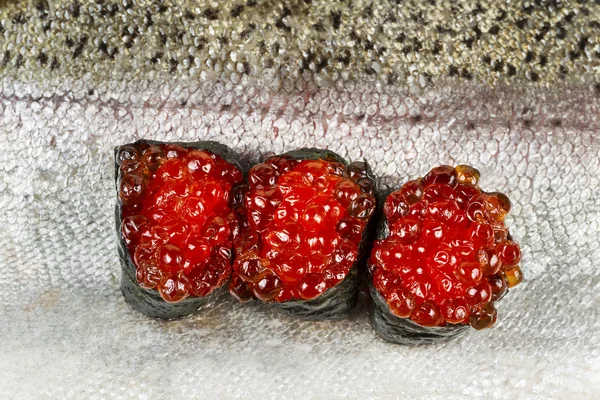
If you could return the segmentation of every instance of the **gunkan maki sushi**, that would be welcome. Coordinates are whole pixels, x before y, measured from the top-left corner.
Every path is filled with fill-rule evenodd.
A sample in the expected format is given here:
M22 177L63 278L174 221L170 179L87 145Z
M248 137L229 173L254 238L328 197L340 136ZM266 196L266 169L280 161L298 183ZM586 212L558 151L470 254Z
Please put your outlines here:
M231 272L232 246L233 235L238 229L237 217L229 205L231 188L243 181L244 176L231 150L223 145L210 141L190 143L166 143L141 140L134 143L121 146L116 149L116 176L118 196L116 211L116 225L119 236L119 250L122 268L122 291L126 301L135 309L149 316L165 319L171 319L191 314L208 301L214 291L226 284Z
M510 200L504 194L483 192L478 186L479 172L470 166L460 165L455 168L448 166L436 167L423 178L410 181L386 198L376 240L368 263L371 276L369 281L370 291L373 300L372 321L375 330L387 341L404 344L420 344L444 341L463 333L470 326L478 330L491 327L497 320L497 312L493 304L506 294L509 289L524 280L519 265L521 255L519 247L512 239L504 221L510 209Z
M341 318L356 304L358 292L359 266L368 238L368 225L376 206L374 180L366 162L348 163L338 155L330 151L313 149L303 149L272 157L250 169L248 176L248 186L234 196L235 210L245 217L242 222L240 234L234 244L236 255L229 291L241 301L258 300L276 305L291 314L311 319Z

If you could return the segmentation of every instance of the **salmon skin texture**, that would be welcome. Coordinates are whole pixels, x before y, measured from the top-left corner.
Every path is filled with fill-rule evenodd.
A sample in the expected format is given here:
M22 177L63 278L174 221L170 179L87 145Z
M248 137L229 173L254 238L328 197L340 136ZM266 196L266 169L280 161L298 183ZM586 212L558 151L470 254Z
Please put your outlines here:
M513 1L432 1L226 0L217 2L182 0L0 0L0 229L0 338L0 398L118 397L127 398L190 397L215 398L280 397L395 397L461 399L476 394L482 398L595 398L600 390L598 340L600 269L600 210L598 204L600 161L599 9L597 2ZM469 330L459 339L420 350L381 341L369 325L366 287L349 317L338 321L306 322L263 307L242 306L223 295L208 312L165 324L131 311L120 294L121 271L115 245L113 148L140 139L182 142L214 140L233 148L245 169L268 156L304 147L332 150L347 160L368 160L382 190L393 189L439 165L469 164L481 171L482 190L499 190L510 198L513 206L507 222L522 251L525 281L498 305L498 323L488 331Z

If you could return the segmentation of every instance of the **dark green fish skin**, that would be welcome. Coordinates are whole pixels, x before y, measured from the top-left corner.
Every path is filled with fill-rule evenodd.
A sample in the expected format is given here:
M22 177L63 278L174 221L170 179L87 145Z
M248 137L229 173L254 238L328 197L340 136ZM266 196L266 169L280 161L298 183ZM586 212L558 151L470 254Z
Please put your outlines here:
M76 78L88 73L101 78L118 75L145 76L157 71L200 79L233 77L238 80L263 74L267 70L276 71L290 77L306 76L333 81L373 77L392 84L427 83L449 78L495 86L500 83L526 82L542 86L563 82L585 82L600 94L600 4L596 1L565 2L553 1L483 1L359 0L340 1L322 0L229 0L216 2L183 0L123 0L119 1L69 0L49 1L45 0L5 1L0 12L0 74L27 74L40 78L48 75Z

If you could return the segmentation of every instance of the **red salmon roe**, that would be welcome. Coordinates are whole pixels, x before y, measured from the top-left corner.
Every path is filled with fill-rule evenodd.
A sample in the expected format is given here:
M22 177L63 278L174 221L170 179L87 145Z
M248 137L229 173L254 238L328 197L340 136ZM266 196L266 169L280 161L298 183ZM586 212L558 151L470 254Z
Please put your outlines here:
M433 169L423 178L407 182L402 188L390 194L384 203L383 210L391 234L386 238L375 242L368 265L373 275L373 284L386 301L392 313L399 317L408 318L421 326L445 326L449 324L469 324L478 330L492 326L496 320L496 312L493 303L503 297L508 289L523 281L523 274L518 266L521 256L519 246L509 238L504 219L510 209L510 202L506 196L500 193L485 193L478 187L479 171L469 166L462 165L457 167L441 166Z
M138 284L144 288L157 290L166 302L178 302L190 296L199 297L205 296L226 283L231 271L232 241L233 233L239 229L236 215L229 206L231 188L243 180L243 172L219 156L207 150L198 150L173 144L139 144L122 146L117 156L119 167L119 197L122 204L121 234L134 261Z
M365 227L375 208L374 185L367 173L365 163L353 163L346 167L341 163L322 159L314 160L298 160L284 156L276 156L250 169L245 193L236 193L232 207L245 215L240 234L235 240L236 258L233 269L234 278L229 287L233 295L241 301L247 301L250 293L254 297L266 302L283 302L295 299L308 300L316 298L343 280L357 259L358 251Z

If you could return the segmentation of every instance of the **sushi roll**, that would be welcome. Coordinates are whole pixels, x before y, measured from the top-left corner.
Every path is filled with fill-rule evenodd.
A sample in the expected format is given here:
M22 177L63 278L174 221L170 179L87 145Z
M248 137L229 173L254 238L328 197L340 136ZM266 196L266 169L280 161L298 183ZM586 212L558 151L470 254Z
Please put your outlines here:
M141 140L131 144L123 145L115 149L116 184L117 188L116 225L119 239L119 252L122 270L121 290L127 303L142 314L162 319L172 319L191 314L209 301L213 292L227 283L231 273L232 247L233 236L238 228L237 217L228 204L232 188L244 180L243 174L231 150L223 145L209 141L190 143L166 143Z
M234 195L236 211L243 216L240 235L234 244L236 255L230 287L231 294L243 302L254 299L275 305L291 315L312 319L341 319L357 302L360 266L368 242L369 222L376 207L374 179L365 161L348 163L338 155L330 151L314 149L301 149L270 158L250 169L248 176L248 186Z
M442 342L464 333L470 326L478 330L491 327L497 320L497 312L494 304L504 296L510 287L514 287L524 279L519 264L521 256L519 246L512 239L504 221L510 209L510 200L502 193L485 193L478 187L480 173L470 166L460 165L455 168L448 166L436 167L423 178L410 181L385 198L377 235L368 263L370 275L369 285L372 302L371 320L375 331L385 340L396 343L412 345Z

